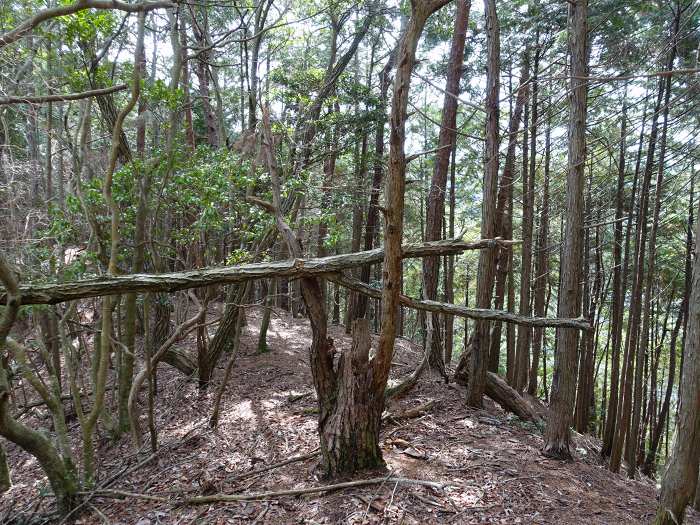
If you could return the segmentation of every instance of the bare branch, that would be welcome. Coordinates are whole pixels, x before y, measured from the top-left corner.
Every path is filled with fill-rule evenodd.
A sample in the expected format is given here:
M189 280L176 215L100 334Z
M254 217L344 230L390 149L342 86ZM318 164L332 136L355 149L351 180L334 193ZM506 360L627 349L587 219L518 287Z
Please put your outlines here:
M417 300L400 294L399 301L402 305L415 309L448 314L467 318L499 321L527 326L538 327L574 328L586 331L593 329L590 323L586 318L573 319L567 318L549 318L524 316L505 311L465 307L457 305L428 300ZM359 280L342 274L328 275L328 279L348 288L376 299L380 299L382 293L380 289L374 288Z
M23 22L15 28L0 35L0 48L17 41L36 27L47 20L76 13L87 9L110 10L118 10L131 13L142 12L147 12L155 9L175 7L176 4L168 0L158 0L139 3L131 4L118 0L76 0L74 3L70 4L42 10Z
M16 104L42 104L52 102L64 102L77 100L105 95L124 90L128 88L128 84L121 84L116 86L112 86L107 88L97 89L78 93L49 95L42 96L8 97L0 98L0 106Z
M277 210L273 204L269 202L259 198L252 196L247 196L245 200L247 202L258 206L264 210L272 214L275 214Z

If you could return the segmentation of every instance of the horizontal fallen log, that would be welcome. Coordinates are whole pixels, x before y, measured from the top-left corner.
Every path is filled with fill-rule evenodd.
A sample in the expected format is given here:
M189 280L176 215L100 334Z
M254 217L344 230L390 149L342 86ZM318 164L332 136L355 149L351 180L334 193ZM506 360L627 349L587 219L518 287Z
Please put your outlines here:
M399 301L404 306L415 309L447 314L474 319L492 320L521 325L535 327L575 328L579 330L588 331L592 329L590 322L584 318L555 318L533 317L524 316L507 311L472 308L447 303L443 303L435 301L414 299L407 296L401 295ZM328 279L342 286L376 299L381 299L381 291L357 279L339 273L327 276Z
M25 305L32 304L54 304L79 299L127 293L171 292L214 285L236 284L251 280L279 277L297 278L319 276L382 261L384 256L383 247L374 250L316 258L267 262L157 274L135 274L50 284L20 284L21 303ZM519 242L499 239L486 239L470 242L458 238L415 245L408 245L403 248L403 258L458 254L462 251L510 246ZM0 304L5 304L6 296L4 289L0 289Z

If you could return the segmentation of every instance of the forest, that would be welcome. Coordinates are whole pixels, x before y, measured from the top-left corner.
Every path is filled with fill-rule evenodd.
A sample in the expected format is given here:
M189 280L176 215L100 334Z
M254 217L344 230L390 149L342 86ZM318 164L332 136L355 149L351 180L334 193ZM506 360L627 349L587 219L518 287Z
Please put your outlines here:
M700 2L686 0L4 0L0 4L0 524L129 523L587 523L700 523L700 203L699 192Z

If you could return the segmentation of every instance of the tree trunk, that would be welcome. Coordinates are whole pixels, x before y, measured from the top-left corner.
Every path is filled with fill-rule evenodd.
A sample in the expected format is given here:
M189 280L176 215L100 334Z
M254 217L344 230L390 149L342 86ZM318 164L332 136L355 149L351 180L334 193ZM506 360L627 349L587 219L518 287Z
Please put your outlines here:
M539 227L535 257L534 298L534 316L545 317L545 297L549 275L549 248L548 244L549 232L549 184L551 149L551 103L547 109L547 124L545 134L545 149L542 200L540 210ZM540 354L542 354L544 330L540 328L535 328L533 334L532 357L527 393L533 396L537 396L537 388Z
M365 225L364 240L364 251L373 249L375 239L379 237L379 200L381 191L384 168L384 153L385 149L384 138L384 131L386 120L386 108L389 88L391 84L390 74L395 64L397 50L393 50L379 76L380 88L379 106L375 132L375 145L372 183ZM365 296L359 295L353 307L354 311L351 316L351 320L362 318L367 314L368 301ZM361 280L366 283L370 283L371 265L367 264L362 266L360 276Z
M210 78L209 63L211 59L211 53L207 48L210 44L211 39L209 33L208 11L206 3L200 5L201 20L197 20L197 18L194 14L194 8L190 5L190 10L192 13L192 26L199 47L206 49L198 53L196 72L198 78L200 95L208 145L213 149L218 149L221 143L218 126L211 101Z
M669 525L682 523L686 507L695 491L697 485L700 454L700 247L696 244L692 275L691 294L689 298L688 313L687 336L684 351L684 368L680 388L681 401L679 406L675 440L672 453L663 478L659 500L659 506L654 525ZM700 225L696 234L700 239Z
M616 206L613 245L613 294L611 307L612 353L610 376L609 402L605 414L605 426L601 454L604 458L609 455L612 444L612 436L614 432L619 392L619 376L620 350L624 317L624 302L625 292L622 275L622 222L624 210L625 162L627 123L627 91L623 100L620 134L620 150L618 164L618 170L617 187L615 200ZM630 209L634 206L632 202ZM634 195L630 198L634 199Z
M677 340L680 329L686 314L687 302L687 297L684 297L671 335L670 345L669 368L667 386L665 394L657 420L652 430L649 448L642 468L642 472L652 478L655 474L657 458L657 453L661 438L670 409L670 403L675 380L676 368L676 354ZM688 280L692 276L687 276Z
M634 396L634 404L631 425L629 429L626 454L628 462L628 476L633 479L636 473L637 463L637 450L640 432L641 413L644 402L642 395L642 388L645 383L642 371L643 364L648 354L649 339L651 319L650 314L652 295L652 285L658 277L655 273L656 253L656 243L662 199L662 190L667 139L668 119L670 110L671 76L667 76L662 80L665 82L663 112L663 120L659 146L658 168L656 181L655 204L649 243L649 252L647 266L647 277L644 292L643 314L641 332L641 345L638 350L636 362ZM676 37L680 21L680 9L678 9L673 25L671 37L672 43L667 65L668 70L672 70L676 54Z
M455 234L456 187L456 140L453 145L451 154L449 204L449 216L448 237L453 238ZM445 302L450 303L454 303L454 285L455 263L455 255L450 255L445 258L446 262L445 283ZM447 366L451 363L454 343L454 317L450 315L444 316L445 326L445 341L444 362Z
M272 306L272 297L275 293L275 287L276 281L272 278L269 285L267 280L261 280L261 292L263 303L263 314L260 327L257 348L258 353L263 353L268 351L267 340L267 334L270 322Z
M514 170L518 133L523 108L529 93L529 86L528 82L529 70L525 54L523 57L519 84L514 108L510 116L508 135L509 139L504 166L499 185L496 209L496 225L494 234L505 239L512 239L513 229L512 213ZM497 261L497 268L495 284L494 303L494 309L502 309L505 302L506 287L512 262L512 250L499 250L496 255ZM497 374L499 368L501 340L502 324L495 321L491 332L488 370Z
M566 200L566 223L558 311L560 316L578 317L581 311L580 288L582 245L584 172L586 150L587 81L575 77L586 77L588 73L587 56L587 0L573 0L569 6L569 48L571 63L571 92L569 96L569 143ZM571 455L569 448L571 423L576 391L576 362L578 342L578 331L560 328L557 332L557 346L550 404L550 411L544 435L545 445L543 451L544 456L560 459L570 459Z
M443 219L445 212L445 198L450 157L456 138L456 120L460 83L471 0L458 0L455 16L454 26L449 58L438 145L428 198L426 214L426 241L437 240L442 237ZM424 299L437 300L439 268L439 258L428 257L423 259L422 277ZM430 368L446 377L441 333L439 328L440 324L434 316L431 345L428 351Z
M4 445L0 442L0 494L7 492L12 486L11 474Z
M493 236L495 229L495 222L499 159L498 149L499 141L499 109L498 105L500 79L500 33L495 0L484 0L486 19L487 47L486 128L486 158L482 197L482 213L481 232L482 236ZM471 338L469 351L464 353L456 373L464 374L468 372L467 395L467 405L481 408L485 388L490 332L490 323L484 320L476 322ZM492 287L495 274L495 254L488 249L480 253L477 275L477 308L490 308Z
M625 440L629 430L631 417L634 376L634 363L639 341L642 300L642 286L644 282L645 268L644 262L646 251L648 205L650 188L658 130L658 116L663 98L665 80L660 78L658 93L652 119L646 163L638 204L636 234L636 249L632 274L634 278L631 295L631 302L628 327L626 333L622 375L624 382L618 408L616 428L610 455L610 471L619 472Z
M381 416L384 406L384 395L392 359L397 328L397 317L402 268L401 244L402 240L405 179L406 166L404 148L409 86L418 41L428 17L448 0L434 0L428 2L414 4L412 15L399 47L391 115L391 126L389 166L385 200L386 204L385 254L383 274L382 329L374 360L368 362L369 342L368 327L361 321L357 321L352 351L349 356L342 356L337 376L332 369L332 357L327 351L316 354L312 343L312 365L319 402L319 430L321 438L321 449L327 473L331 475L350 473L363 468L382 466L383 462L378 446ZM325 313L313 307L316 302L310 293L314 284L304 279L307 304L310 308L314 338L322 335L325 342Z
M338 377L335 406L324 421L320 421L320 434L326 469L332 475L355 472L361 470L382 467L384 463L379 445L379 434L383 404L369 387L371 380L371 367L369 361L371 342L368 319L353 320L352 335L352 346L349 352L345 352L341 355L337 373Z
M526 104L524 110L523 137L522 196L522 234L520 292L519 311L521 315L529 316L531 312L531 301L532 247L534 208L534 156L535 150L528 141L528 135L530 130L528 118L529 104ZM522 393L527 385L529 369L529 357L531 338L531 329L519 325L517 332L515 387L518 392ZM532 78L533 86L533 113L532 117L533 135L532 140L535 141L535 125L536 113L534 101L536 81L536 68ZM532 150L533 157L529 159L528 148ZM529 164L529 160L533 163Z

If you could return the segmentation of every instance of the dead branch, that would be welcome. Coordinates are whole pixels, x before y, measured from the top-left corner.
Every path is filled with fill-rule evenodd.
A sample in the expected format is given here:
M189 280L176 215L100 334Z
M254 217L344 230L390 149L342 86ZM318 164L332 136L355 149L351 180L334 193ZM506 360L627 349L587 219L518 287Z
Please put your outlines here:
M124 90L130 87L126 84L122 84L114 86L76 93L38 96L24 96L6 97L0 98L0 106L16 104L42 104L52 102L65 102L100 96L109 94Z
M443 489L448 485L431 481L405 478L389 477L379 477L370 479L339 483L330 485L287 490L274 491L254 494L217 494L213 495L187 498L181 501L182 505L195 504L193 505L219 502L229 502L263 500L281 497L332 491L350 488L387 483L408 484L426 486L439 490Z
M475 319L494 320L528 326L541 327L573 328L586 331L593 329L590 323L586 318L573 319L565 318L548 318L524 316L501 310L496 310L472 308L441 302L415 299L401 295L399 301L402 305L415 309L448 314ZM333 274L328 276L328 279L348 288L376 299L381 299L381 290L374 288L359 280L342 274Z
M289 464L315 458L320 455L320 450L316 448L316 450L308 454L292 457L282 461L243 473L239 475L228 478L225 480L229 482L240 481L275 469Z

